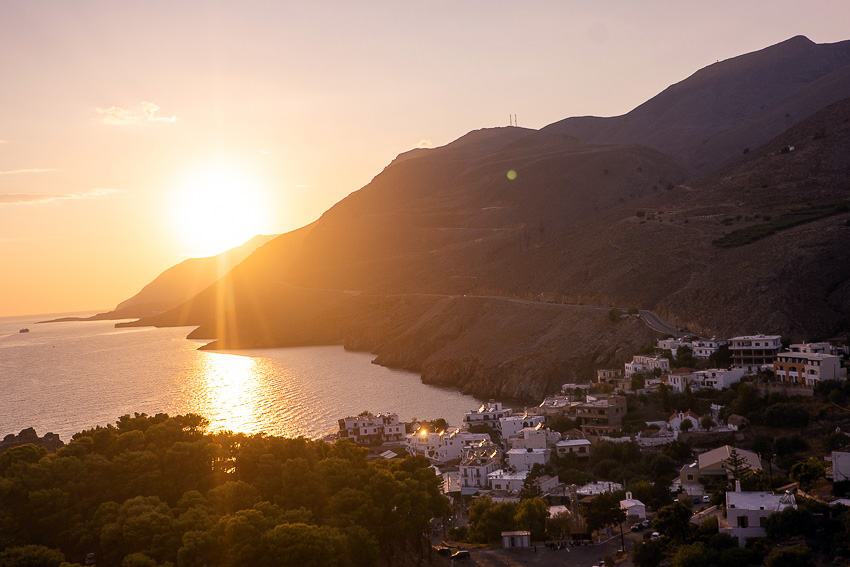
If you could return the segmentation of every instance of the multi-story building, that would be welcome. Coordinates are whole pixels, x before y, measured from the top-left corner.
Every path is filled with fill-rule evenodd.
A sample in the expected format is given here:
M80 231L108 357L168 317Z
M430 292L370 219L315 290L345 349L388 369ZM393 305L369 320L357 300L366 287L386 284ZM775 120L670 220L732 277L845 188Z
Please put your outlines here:
M560 433L538 425L535 427L522 429L517 435L509 437L507 441L509 448L514 449L525 449L530 448L541 449L549 447L560 441L562 437Z
M421 454L431 459L442 462L446 462L461 458L463 447L491 439L487 433L473 433L457 428L440 432L429 431L423 428L406 436L408 452L412 454Z
M775 379L780 382L791 385L812 387L825 380L845 380L847 376L847 369L841 367L841 358L828 354L801 352L783 352L778 354L773 362Z
M549 462L551 454L551 450L547 448L543 449L538 449L528 448L526 449L512 449L507 452L507 458L509 466L516 470L531 470L535 464L544 465Z
M484 489L489 488L488 479L488 474L501 468L501 451L497 445L488 440L465 447L459 469L459 478L461 487Z
M609 383L613 381L619 380L623 378L623 370L619 369L597 369L597 382L602 383Z
M713 337L710 339L697 339L691 342L692 353L695 358L707 359L724 345L728 345L729 341L717 339Z
M582 432L588 435L600 436L621 433L623 418L626 413L626 398L618 395L611 395L604 398L588 396L588 401L577 406L577 422Z
M783 511L788 508L796 508L796 502L794 496L789 493L779 495L768 492L741 492L739 488L734 492L729 490L726 494L726 515L725 522L721 516L720 533L726 533L738 539L739 546L744 547L747 538L756 537L766 537L766 519L774 513Z
M687 386L692 390L699 390L708 389L723 390L740 381L744 374L744 370L740 368L724 369L715 369L702 370L678 369L671 372L668 376L668 384L675 393L682 393Z
M466 428L470 428L476 425L486 425L497 431L500 431L500 419L511 416L512 412L510 408L503 408L502 403L491 400L486 404L482 405L478 410L471 410L464 415L463 421Z
M339 439L346 439L359 444L377 444L389 442L405 441L405 424L399 422L397 414L391 413L374 415L367 412L358 416L342 418L338 421L339 427Z
M658 369L664 374L670 372L670 360L664 357L653 355L635 355L631 362L625 363L624 368L624 374L626 379L630 379L635 372L642 372L651 373Z
M841 357L846 351L846 347L844 347L833 345L828 342L819 342L817 343L807 343L793 344L788 347L789 352L821 354L827 354Z
M569 414L571 410L571 406L576 402L571 401L570 396L564 395L559 395L555 396L547 396L537 408L532 408L533 413L537 415L550 416L564 416Z
M515 415L502 418L499 421L498 431L500 431L503 438L507 438L516 435L522 430L526 428L532 428L543 425L546 417L538 415L530 415L526 413L522 415Z
M591 443L588 439L566 439L555 443L554 449L556 454L561 457L571 454L575 454L579 458L589 458Z
M692 349L692 343L680 338L669 338L667 339L658 339L656 346L657 348L663 350L669 350L674 357L676 356L679 348L684 346Z
M503 490L514 493L518 492L522 489L529 470L515 471L500 469L487 474L489 486L492 490Z
M772 364L776 356L782 347L780 335L760 335L734 337L730 339L730 350L732 354L733 366L743 369L747 372L758 372L762 366Z

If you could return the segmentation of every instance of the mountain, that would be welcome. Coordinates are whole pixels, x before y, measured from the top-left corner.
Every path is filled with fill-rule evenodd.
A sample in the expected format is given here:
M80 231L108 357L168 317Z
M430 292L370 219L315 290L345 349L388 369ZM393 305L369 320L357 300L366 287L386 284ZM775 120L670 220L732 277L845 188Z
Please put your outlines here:
M240 245L215 256L200 258L190 258L166 270L135 295L119 304L114 310L85 318L62 318L61 321L76 320L109 320L145 317L169 310L186 301L216 281L260 247L278 235L257 235Z
M714 64L700 70L688 78L671 86L625 115L607 118L591 117L571 117L549 125L543 131L570 135L589 143L643 144L679 158L703 174L727 163L745 149L760 145L821 108L850 96L850 41L828 44L816 44L800 35L776 45Z
M347 348L373 351L376 363L419 371L426 382L457 387L484 396L537 400L566 382L588 380L595 369L620 363L658 335L637 318L608 319L611 306L651 309L674 323L705 335L725 336L759 332L781 333L795 339L826 337L850 324L850 162L850 98L824 108L757 145L737 149L723 167L701 174L679 157L639 143L591 143L549 127L539 131L511 127L476 130L441 148L413 150L399 156L362 189L345 198L310 225L272 240L211 286L171 311L140 320L133 325L197 325L192 337L216 339L207 349L343 343ZM740 62L699 76L708 92L730 82L724 69L737 70ZM837 60L843 50L815 50ZM751 73L757 74L751 56L741 56ZM776 56L762 57L765 67L776 65ZM795 52L798 39L779 45Z

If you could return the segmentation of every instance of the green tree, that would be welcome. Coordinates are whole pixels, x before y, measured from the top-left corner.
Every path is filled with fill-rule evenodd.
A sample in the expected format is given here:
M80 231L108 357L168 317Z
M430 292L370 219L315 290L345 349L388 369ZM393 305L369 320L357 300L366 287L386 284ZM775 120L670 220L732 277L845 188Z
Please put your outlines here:
M654 540L648 540L636 541L633 548L631 558L635 567L657 567L663 560L667 547L667 543L662 539L656 539Z
M516 526L517 504L510 502L493 503L489 497L478 498L471 506L468 519L470 540L483 543L497 541L501 536L501 532L514 530Z
M815 562L810 549L802 546L789 547L773 549L768 555L764 563L764 567L815 567Z
M537 497L535 498L525 499L520 502L514 519L516 526L520 529L530 531L532 540L537 541L544 540L546 535L546 521L549 515L548 506L542 498Z
M676 554L672 562L672 567L713 567L716 563L716 553L710 553L702 542L697 543L681 545L678 549Z
M700 424L703 429L709 432L716 424L714 420L710 414L705 414L701 419Z
M729 457L723 461L723 465L729 477L731 477L732 482L743 479L748 474L751 472L751 467L745 458L738 453L737 449L733 447L729 452Z
M792 479L799 482L804 488L808 489L814 481L825 475L825 467L821 460L811 456L809 459L795 464L790 471L790 475Z
M597 495L589 505L586 517L587 526L590 531L597 530L606 527L620 524L626 520L627 516L626 511L620 508L620 499L624 495L622 491L616 492L608 492Z
M689 419L683 419L680 424L679 427L680 431L685 432L686 432L690 431L693 427L693 422Z
M65 556L60 550L52 549L38 545L27 545L18 547L8 547L0 553L0 567L58 567L61 563L65 561Z
M690 534L691 530L691 526L690 522L691 512L690 507L680 502L675 503L659 509L655 518L653 524L658 532L669 537L675 542L680 544L686 541Z

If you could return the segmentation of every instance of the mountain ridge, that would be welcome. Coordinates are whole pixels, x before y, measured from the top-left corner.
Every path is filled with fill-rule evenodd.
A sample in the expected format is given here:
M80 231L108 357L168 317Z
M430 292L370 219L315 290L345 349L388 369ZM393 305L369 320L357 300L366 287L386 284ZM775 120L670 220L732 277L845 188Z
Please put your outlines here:
M537 131L508 127L475 131L446 146L403 153L364 187L339 202L309 226L277 237L211 286L172 311L131 323L135 325L198 325L191 337L217 339L205 349L343 343L348 349L373 351L376 363L419 371L424 382L454 386L478 395L537 400L564 382L588 380L596 368L618 364L659 335L634 318L611 323L607 313L611 306L651 309L677 325L710 336L774 331L802 341L841 330L850 300L850 212L834 212L733 247L718 247L714 242L797 213L850 200L850 98L844 98L768 138L751 129L759 144L735 149L722 166L702 175L678 158L641 144L588 143L549 128ZM841 67L778 98L816 104L815 89L827 101L845 88ZM803 42L795 40L781 49L799 53ZM781 113L785 107L779 103L764 113ZM844 42L832 50L843 57Z

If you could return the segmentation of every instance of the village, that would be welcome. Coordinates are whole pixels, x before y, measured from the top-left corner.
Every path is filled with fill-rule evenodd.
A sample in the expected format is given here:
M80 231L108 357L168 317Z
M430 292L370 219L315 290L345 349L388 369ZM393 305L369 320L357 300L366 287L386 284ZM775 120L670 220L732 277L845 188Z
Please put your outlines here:
M777 335L752 335L727 339L665 338L645 348L621 368L598 369L594 383L569 383L534 407L510 408L494 399L466 413L461 424L452 427L442 419L401 423L395 413L367 413L339 420L339 430L328 441L346 440L373 448L373 457L391 459L409 454L426 456L442 481L442 492L452 501L454 513L435 526L436 552L460 559L469 557L470 543L511 550L556 550L609 543L604 563L613 564L618 556L637 565L652 564L652 546L687 544L681 527L670 521L672 505L679 511L678 522L693 524L693 529L729 535L742 550L751 538L765 538L770 515L798 507L801 498L827 505L849 505L850 485L850 438L834 425L850 414L842 405L847 392L848 348L846 341L789 344ZM501 527L486 515L501 505L517 506L531 496L546 502L545 521L536 528L505 520Z

